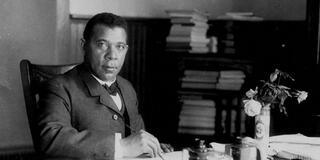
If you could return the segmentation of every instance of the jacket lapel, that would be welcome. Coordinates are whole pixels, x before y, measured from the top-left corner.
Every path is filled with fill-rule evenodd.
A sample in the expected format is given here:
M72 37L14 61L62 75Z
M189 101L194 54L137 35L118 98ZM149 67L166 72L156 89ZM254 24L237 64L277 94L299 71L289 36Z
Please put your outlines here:
M111 97L104 87L95 79L92 76L90 72L86 69L84 65L81 67L80 76L84 82L91 96L96 97L94 96L99 96L99 103L103 104L104 105L121 115L123 114L119 111L119 110Z
M124 83L122 77L118 76L117 75L117 80L118 86L122 95L124 103L124 105L122 106L126 107L130 120L132 118L133 112L132 101L130 104L130 100L131 102L133 98L132 99L132 94L131 94L127 91L126 90L127 86L128 88L127 84Z

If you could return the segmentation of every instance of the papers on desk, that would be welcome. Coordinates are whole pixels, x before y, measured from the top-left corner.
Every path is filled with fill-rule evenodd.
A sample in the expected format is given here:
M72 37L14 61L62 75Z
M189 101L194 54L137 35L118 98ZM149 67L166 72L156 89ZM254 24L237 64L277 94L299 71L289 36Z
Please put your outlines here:
M187 150L182 150L184 151L176 151L168 153L164 153L163 156L164 159L167 160L187 160L189 159L189 155ZM152 158L145 157L141 158L120 158L115 160L163 160L159 157L154 157Z
M276 155L283 158L294 159L298 159L307 160L305 159L312 160L319 160L320 158L320 153L319 155L320 149L320 137L308 137L301 134L288 134L286 135L282 135L274 136L270 137L270 144L269 144L271 152L275 152Z

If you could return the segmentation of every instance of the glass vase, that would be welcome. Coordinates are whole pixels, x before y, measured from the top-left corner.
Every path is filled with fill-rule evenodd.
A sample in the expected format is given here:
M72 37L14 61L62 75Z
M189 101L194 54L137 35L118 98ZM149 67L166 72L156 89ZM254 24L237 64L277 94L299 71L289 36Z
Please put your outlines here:
M261 157L257 159L266 160L267 160L267 156L269 143L270 122L270 104L263 105L261 111L259 115L255 116L255 138L257 142L258 146L257 147L259 151L258 157Z

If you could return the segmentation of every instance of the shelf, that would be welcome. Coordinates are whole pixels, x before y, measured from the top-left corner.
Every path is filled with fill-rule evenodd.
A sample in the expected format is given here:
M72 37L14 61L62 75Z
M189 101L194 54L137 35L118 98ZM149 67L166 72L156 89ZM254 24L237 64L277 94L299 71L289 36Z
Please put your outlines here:
M241 90L225 90L209 89L195 89L190 88L186 89L181 89L177 91L178 94L195 95L203 96L207 97L216 96L220 97L229 96L239 96L241 92Z
M239 69L245 72L246 75L251 75L253 72L254 61L247 59L234 55L219 55L210 53L206 54L194 54L179 52L169 52L166 54L172 54L175 58L179 65L180 70L185 70L183 69L188 68L201 69L206 68L209 70L220 70L221 68L228 69Z
M245 77L237 75L237 72L232 72L236 75L231 77L238 78L247 78L247 75L252 73L253 62L247 59L239 59L238 57L230 55L226 56L210 54L202 54L176 53L170 52L169 54L174 54L179 68L178 71L180 76L194 76L200 78L207 75L202 72L197 73L200 75L195 74L196 72L191 72L196 75L189 74L185 75L185 70L198 70L209 71L208 75L215 77L215 72L209 72L212 71L217 71L217 80L212 79L212 81L195 81L195 83L208 83L209 88L200 88L206 86L197 86L181 88L183 77L178 81L180 85L176 92L177 92L178 99L182 101L184 99L191 100L199 98L205 100L213 100L215 104L215 112L211 114L214 119L214 131L213 135L219 137L226 137L241 136L245 131L243 128L244 123L241 119L241 101L242 89L245 82L236 80L233 82L241 82L242 87L234 90L227 90L217 89L209 84L221 84L220 74L225 70L241 70L246 75ZM182 103L181 104L181 113L186 114L186 112L194 109L204 107L202 106L188 106ZM199 112L199 119L204 119L208 117L202 117L203 112ZM195 130L193 136L199 136ZM196 115L188 115L193 118ZM207 80L208 76L204 79Z

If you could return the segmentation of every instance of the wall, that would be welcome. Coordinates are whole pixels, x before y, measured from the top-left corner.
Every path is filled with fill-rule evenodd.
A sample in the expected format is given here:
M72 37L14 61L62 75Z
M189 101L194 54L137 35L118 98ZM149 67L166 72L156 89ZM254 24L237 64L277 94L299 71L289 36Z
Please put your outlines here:
M69 11L68 1L62 0L0 0L0 7L0 80L0 115L1 119L0 124L0 148L8 148L20 146L31 146L32 143L28 126L21 83L19 65L20 60L26 58L35 63L49 64L64 63L68 54L58 54L68 50L69 42L68 36L63 37L68 30L66 27L68 18L62 18L69 16L65 12L65 10ZM60 43L65 43L66 47L57 47L63 45ZM62 10L65 14L61 13Z
M165 9L197 9L214 13L214 15L218 14L223 13L232 9L232 0L202 0L198 1L192 0L91 0L90 2L85 0L70 0L70 10L71 14L82 14L89 15L104 11L111 12L124 16L131 17L166 17Z
M91 0L90 2L86 0L70 0L70 10L71 14L78 14L91 15L100 12L104 11L111 12L124 16L133 17L137 16L140 17L168 17L165 13L165 9L198 9L210 13L210 17L211 19L230 11L239 11L254 12L258 16L263 17L268 20L301 20L305 19L306 4L306 0L241 0L243 1L235 0L203 0L199 1L189 0L123 0Z
M304 20L306 16L306 1L308 0L248 0L244 1L234 0L234 9L238 11L248 11L248 10L268 20Z

